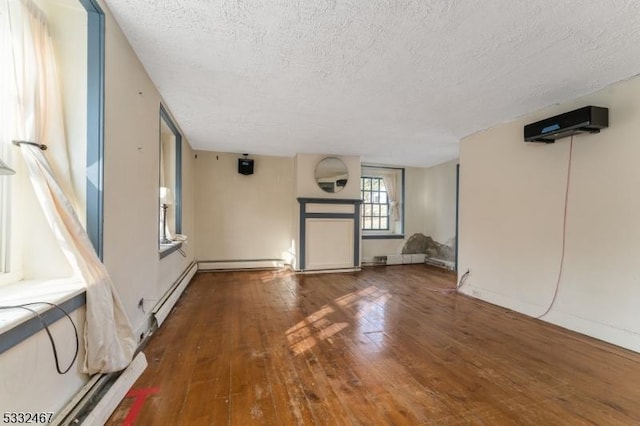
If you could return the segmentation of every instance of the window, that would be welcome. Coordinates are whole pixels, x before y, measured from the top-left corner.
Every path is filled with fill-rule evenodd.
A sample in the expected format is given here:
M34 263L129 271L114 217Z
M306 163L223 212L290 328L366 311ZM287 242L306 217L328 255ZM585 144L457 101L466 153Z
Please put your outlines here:
M102 163L104 70L104 14L95 0L62 0L54 2L47 0L32 0L36 7L40 9L47 20L54 47L57 73L61 92L64 127L72 179L71 185L76 194L77 214L85 226L97 253L101 258L102 244L102 193L103 171ZM11 127L5 124L16 108L10 102L0 103L0 129L7 132L0 132L0 157L7 161L16 172L14 176L0 176L0 284L18 281L23 278L64 274L57 261L44 246L52 242L34 238L45 223L43 219L34 219L32 189L19 150L11 144L12 134ZM0 55L14 55L8 31L9 15L7 7L16 7L17 2L0 2ZM7 67L0 67L0 81L9 82L14 70ZM49 254L45 257L33 255L40 250ZM1 91L13 89L5 85ZM0 58L0 63L10 62Z
M361 177L361 197L363 201L362 226L362 230L389 230L389 204L387 191L382 177Z
M9 222L9 182L9 175L4 175L0 170L0 275L9 271L9 237L10 233ZM8 157L7 147L0 143L0 160L9 158Z
M160 149L159 204L160 208L159 223L159 240L161 253L165 247L175 246L176 235L181 233L181 149L181 135L173 121L162 105L160 111Z
M403 238L404 227L403 223L404 213L403 205L404 197L404 169L400 168L363 166L361 174L361 197L362 201L361 220L362 235L364 239L385 238Z

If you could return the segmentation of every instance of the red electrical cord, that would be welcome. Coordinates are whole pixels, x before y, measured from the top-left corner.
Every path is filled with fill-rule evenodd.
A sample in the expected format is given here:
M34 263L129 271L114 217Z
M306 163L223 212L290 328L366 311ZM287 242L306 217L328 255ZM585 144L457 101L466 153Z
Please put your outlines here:
M560 285L564 264L566 244L566 235L567 213L568 200L569 194L571 173L573 142L573 136L571 136L569 148L569 159L568 164L566 186L564 204L562 239L562 250L559 270L553 298L550 304L543 314L542 314L534 318L540 319L549 313L555 304L557 297Z

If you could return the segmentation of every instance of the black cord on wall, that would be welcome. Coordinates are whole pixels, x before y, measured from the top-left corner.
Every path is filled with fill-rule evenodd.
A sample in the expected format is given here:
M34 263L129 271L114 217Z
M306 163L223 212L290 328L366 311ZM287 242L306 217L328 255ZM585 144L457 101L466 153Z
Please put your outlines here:
M53 303L45 302L34 302L32 303L27 303L18 305L0 306L0 310L21 309L28 311L34 314L39 320L46 332L50 341L55 361L55 364L58 374L63 375L70 371L77 358L79 350L79 339L77 327L68 313L62 308L60 306ZM74 355L68 367L63 370L60 366L60 363L56 346L55 341L45 321L42 317L41 314L34 309L33 309L28 306L40 305L44 304L53 307L59 310L67 317L73 328L75 336L76 346Z
M458 290L462 288L465 283L466 280L470 274L470 270L468 269L461 277L458 284L456 289Z

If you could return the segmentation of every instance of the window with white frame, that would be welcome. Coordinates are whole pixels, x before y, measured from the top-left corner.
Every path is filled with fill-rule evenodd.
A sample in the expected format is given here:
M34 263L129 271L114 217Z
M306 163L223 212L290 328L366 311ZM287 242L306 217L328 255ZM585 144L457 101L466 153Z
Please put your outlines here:
M403 234L404 169L400 168L385 167L363 166L361 174L361 197L362 201L361 212L361 228L363 232L363 238L401 238Z
M362 215L362 230L370 230L389 231L389 203L388 194L382 177L372 176L362 176L361 183Z

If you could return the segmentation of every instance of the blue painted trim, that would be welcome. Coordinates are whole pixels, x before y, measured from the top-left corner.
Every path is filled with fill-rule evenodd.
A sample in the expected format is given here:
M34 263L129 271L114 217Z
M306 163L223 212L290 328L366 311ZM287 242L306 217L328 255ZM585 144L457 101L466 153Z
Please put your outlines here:
M87 232L99 258L103 259L104 196L104 95L105 73L105 18L103 12L96 0L79 0L87 12L87 117L86 190L86 220Z
M346 199L324 198L309 198L299 197L297 199L299 203L303 203L307 204L311 203L316 204L346 204L357 205L362 203L362 199Z
M354 205L354 225L353 229L354 233L353 237L354 243L354 267L360 267L360 235L361 231L360 227L361 209L358 208L358 204Z
M402 215L401 230L400 228L401 234L404 234L405 226L405 212L406 208L405 187L405 170L403 167L401 170L402 192Z
M174 134L176 139L175 144L176 144L175 149L176 154L175 163L176 176L174 196L175 206L175 216L176 220L175 227L175 232L181 235L182 231L182 181L182 135L178 129L178 128L168 112L162 104L160 104L160 116L165 122ZM160 144L162 140L159 138Z
M306 264L306 220L305 216L306 208L306 203L304 199L298 198L300 205L299 222L300 236L299 240L300 266L300 270L305 270Z
M182 214L183 210L182 193L183 195L182 186L183 181L182 176L182 135L178 132L176 135L176 201L176 207L175 211L176 221L175 229L177 234L182 234Z
M362 239L368 240L379 239L403 239L405 238L404 234L400 234L380 235L369 235L363 234Z
M26 321L8 330L0 335L0 354L10 349L44 329L40 320L36 317L32 317ZM79 308L86 304L86 292L80 294L58 305L69 314ZM64 317L64 313L55 307L50 307L40 314L43 321L49 326Z
M456 202L455 217L455 264L454 269L457 273L458 269L458 245L459 223L459 199L460 177L460 164L456 164L456 193L455 197Z
M182 247L182 242L178 242L165 249L162 249L162 245L159 254L159 258L162 259L166 257L172 253L178 250Z
M332 219L354 219L359 216L355 214L351 213L306 213L304 218L309 218Z
M297 199L300 205L299 222L300 237L299 240L299 262L300 260L299 270L305 270L306 266L306 218L327 219L350 219L354 221L354 254L353 267L360 267L360 212L358 206L362 203L362 199L339 199L317 198L309 198L299 197ZM354 213L306 213L306 204L348 204L354 206Z

